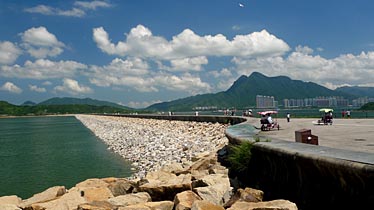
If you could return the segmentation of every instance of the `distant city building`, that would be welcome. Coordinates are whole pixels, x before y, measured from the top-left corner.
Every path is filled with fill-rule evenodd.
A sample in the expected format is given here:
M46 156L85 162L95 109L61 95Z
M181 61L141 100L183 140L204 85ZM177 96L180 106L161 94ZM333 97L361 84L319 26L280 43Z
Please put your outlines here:
M349 106L349 102L348 100L343 98L344 97L317 97L315 98L293 99L284 99L284 106L285 108L302 107L308 107L312 106L319 107L345 107Z
M275 101L273 96L267 96L257 95L256 98L256 107L259 108L275 108L277 104L277 102Z

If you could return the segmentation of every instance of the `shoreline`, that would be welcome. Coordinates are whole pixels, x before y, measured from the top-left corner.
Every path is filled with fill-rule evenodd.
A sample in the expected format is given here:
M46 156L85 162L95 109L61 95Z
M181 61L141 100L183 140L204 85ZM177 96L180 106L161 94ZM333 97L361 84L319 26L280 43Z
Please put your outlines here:
M192 122L186 121L176 121L148 119L120 117L89 115L74 115L83 125L89 129L100 139L107 144L108 149L118 154L122 157L131 162L136 171L132 178L143 178L149 172L158 170L163 166L176 162L178 163L191 161L194 156L201 153L208 153L215 152L219 149L228 144L228 140L225 134L226 125L215 123Z

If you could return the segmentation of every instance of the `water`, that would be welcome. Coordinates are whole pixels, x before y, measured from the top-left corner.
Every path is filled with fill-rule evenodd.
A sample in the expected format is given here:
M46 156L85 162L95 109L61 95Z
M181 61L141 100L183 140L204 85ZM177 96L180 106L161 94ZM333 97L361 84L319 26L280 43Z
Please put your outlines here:
M22 198L25 199L50 187L60 185L70 188L79 182L89 178L118 177L128 177L132 175L129 163L119 156L107 150L107 146L93 134L90 130L85 127L74 117L26 117L22 118L14 118L0 119L0 196L7 195L17 195Z

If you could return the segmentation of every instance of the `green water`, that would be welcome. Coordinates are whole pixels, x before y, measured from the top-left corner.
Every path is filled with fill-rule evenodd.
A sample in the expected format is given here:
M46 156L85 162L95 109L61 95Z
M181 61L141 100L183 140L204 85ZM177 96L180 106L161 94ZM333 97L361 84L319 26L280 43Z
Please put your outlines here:
M131 175L130 164L119 156L107 150L106 146L103 142L93 135L91 131L85 127L74 117L26 117L24 118L14 118L0 119L0 196L7 195L17 195L23 199L27 198L52 186L60 185L70 188L79 182L89 178L118 177L127 177Z

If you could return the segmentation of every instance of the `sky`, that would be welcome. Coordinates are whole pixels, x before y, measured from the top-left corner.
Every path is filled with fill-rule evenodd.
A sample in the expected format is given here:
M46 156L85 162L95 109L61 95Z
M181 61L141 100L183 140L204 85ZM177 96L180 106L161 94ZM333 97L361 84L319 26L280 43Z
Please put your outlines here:
M374 86L374 1L368 0L167 0L96 0L92 1L54 0L0 0L0 99L15 104L21 104L28 100L38 103L53 97L63 97L90 98L109 101L135 108L143 108L153 104L205 93L215 93L226 90L242 75L248 76L255 71L270 76L286 76L296 80L311 81L331 89L343 86Z

